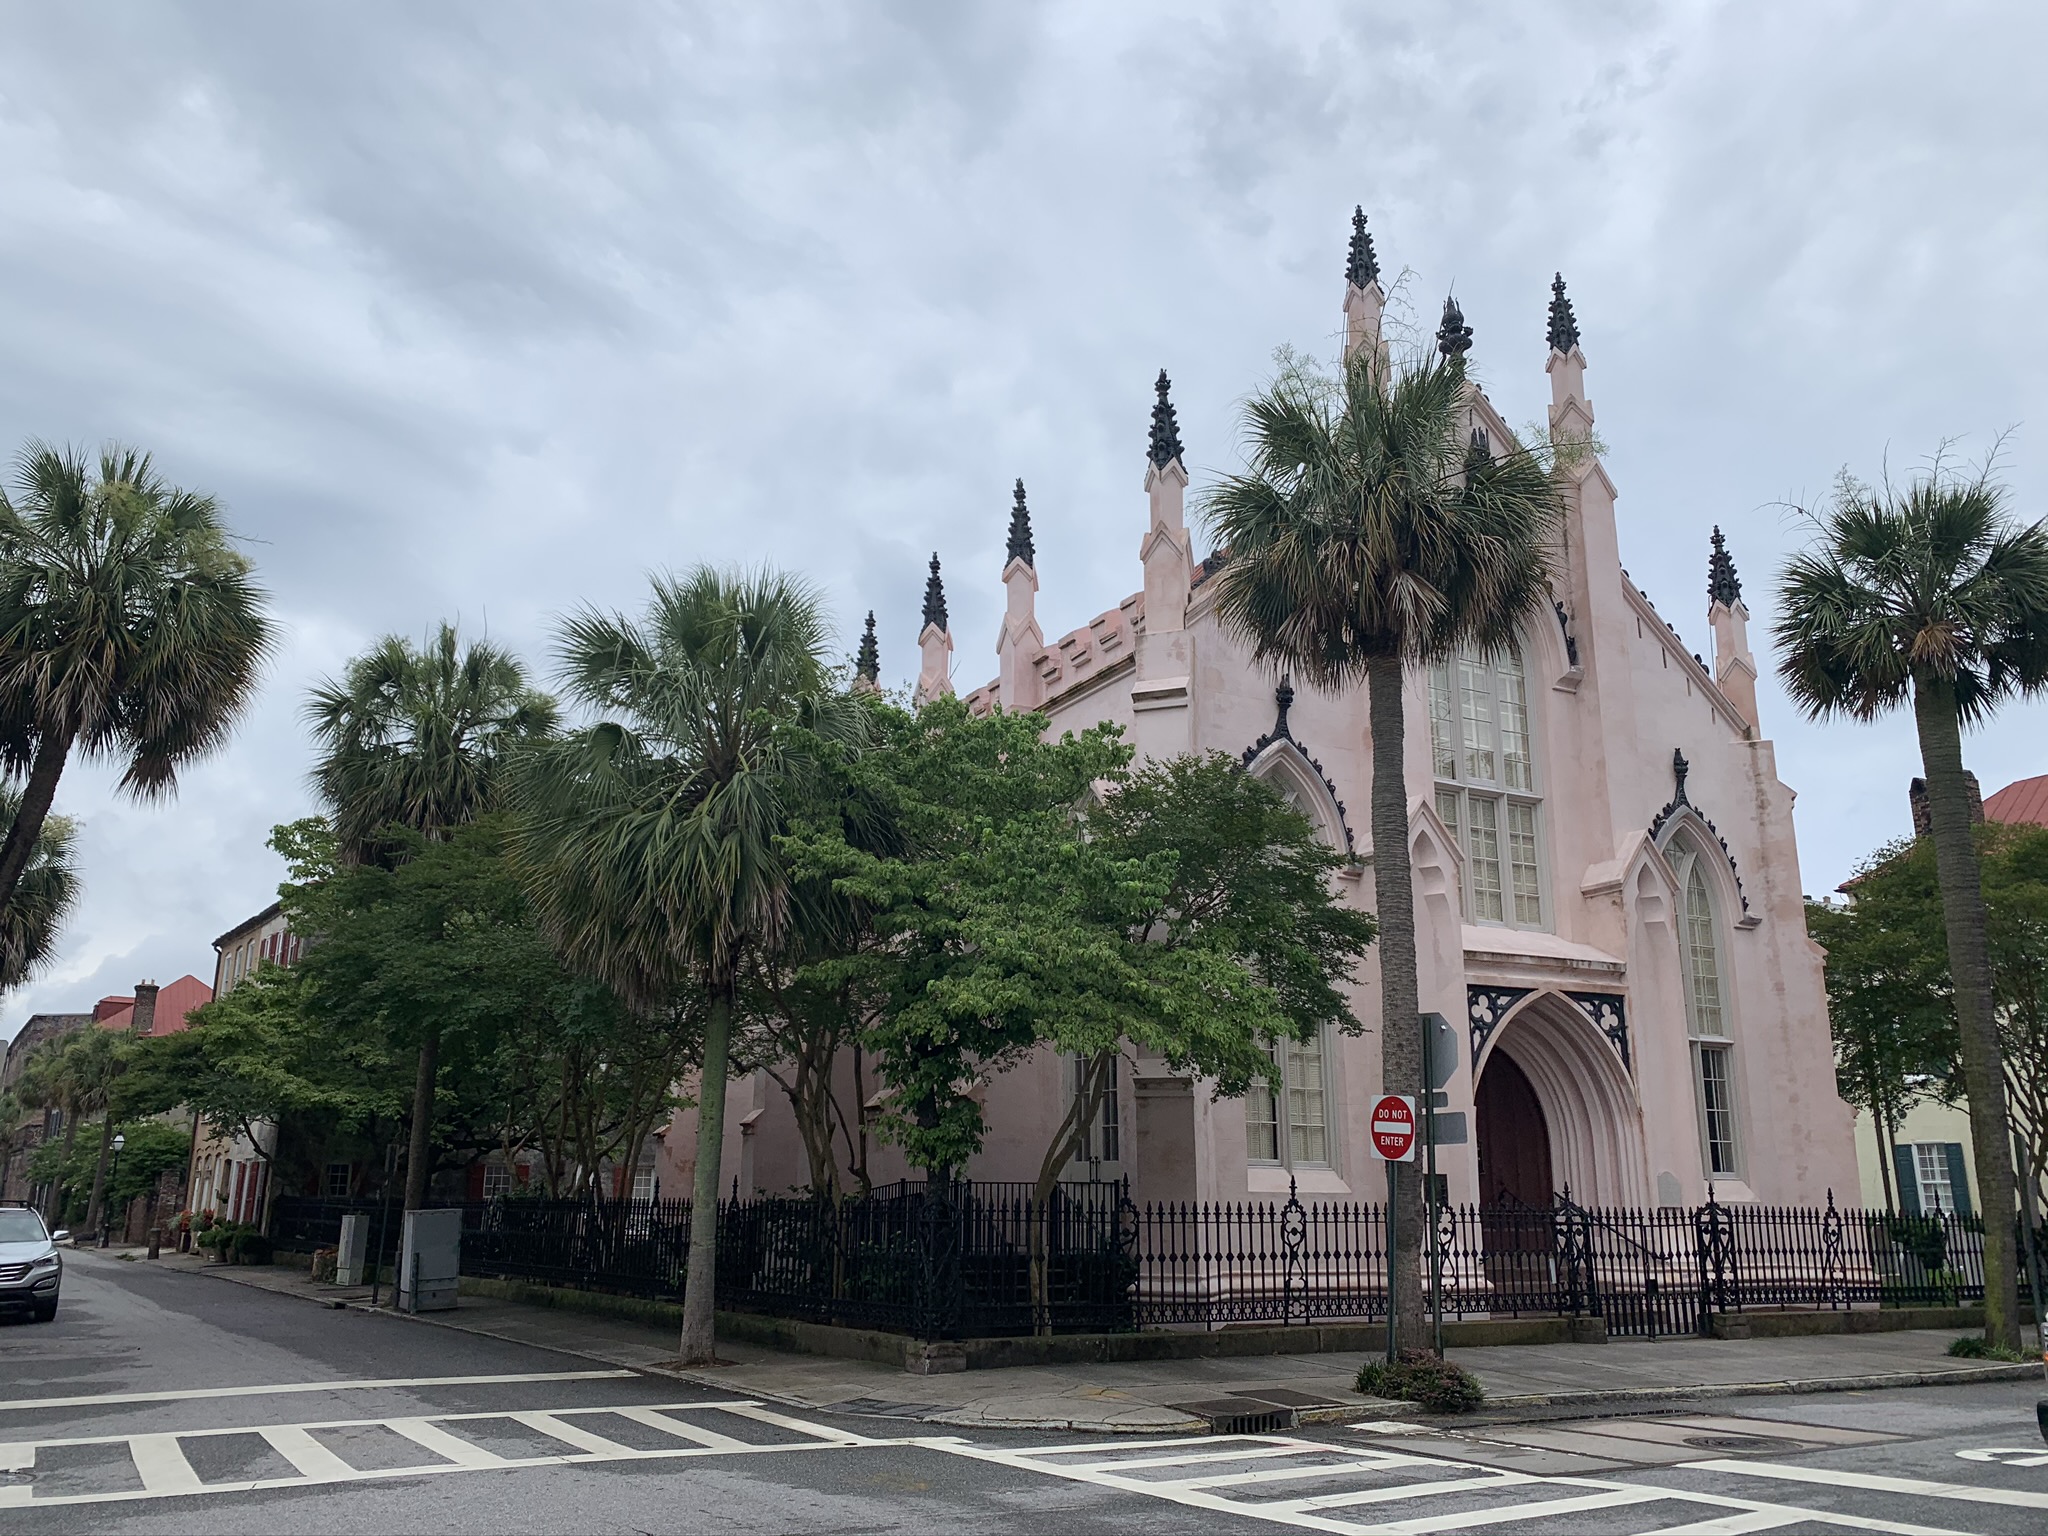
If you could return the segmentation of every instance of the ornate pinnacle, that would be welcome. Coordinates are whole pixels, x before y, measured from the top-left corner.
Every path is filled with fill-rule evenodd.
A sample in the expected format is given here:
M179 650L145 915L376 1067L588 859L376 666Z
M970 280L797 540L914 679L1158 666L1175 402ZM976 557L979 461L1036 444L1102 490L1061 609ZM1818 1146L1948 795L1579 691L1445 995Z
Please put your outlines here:
M1170 398L1170 381L1166 371L1161 369L1155 387L1157 397L1152 411L1148 450L1149 459L1160 469L1183 455L1182 445L1178 432L1176 412Z
M1484 427L1475 425L1470 434L1466 455L1466 468L1470 470L1490 465L1493 457L1489 436Z
M1711 537L1712 551L1710 557L1708 586L1710 603L1732 607L1741 600L1741 585L1731 557L1726 548L1724 537L1719 527L1715 525Z
M1347 280L1351 286L1362 289L1376 282L1379 274L1379 268L1371 236L1366 229L1367 220L1360 205L1355 209L1346 270Z
M1035 551L1024 484L1019 477L1015 482L1013 512L1008 532L1007 559L1022 559L1027 564L1035 564Z
M1580 337L1572 305L1566 294L1564 281L1558 272L1551 286L1552 295L1548 315L1548 341L1552 352L1567 353L1578 345Z
M879 661L875 614L871 609L866 616L865 627L857 652L855 663L855 672L857 677L871 684L878 683Z
M1463 314L1454 297L1447 296L1437 337L1438 350L1446 359L1458 360L1471 349L1473 333L1471 327L1465 324Z
M929 563L929 575L924 595L922 615L925 626L934 626L943 631L949 628L946 600L940 572L940 559L935 551Z

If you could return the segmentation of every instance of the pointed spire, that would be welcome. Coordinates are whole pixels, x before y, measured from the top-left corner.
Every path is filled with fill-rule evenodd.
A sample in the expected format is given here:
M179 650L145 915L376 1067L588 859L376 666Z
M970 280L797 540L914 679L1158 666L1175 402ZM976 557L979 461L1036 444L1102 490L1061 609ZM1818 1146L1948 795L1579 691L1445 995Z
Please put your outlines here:
M1471 431L1466 454L1466 466L1468 470L1489 465L1493 457L1489 435L1484 427L1475 425Z
M1154 465L1161 468L1182 456L1183 450L1178 431L1176 412L1170 398L1170 380L1166 371L1162 368L1155 383L1156 399L1152 413L1148 449L1149 458Z
M871 610L867 613L864 631L858 648L855 663L855 673L857 678L869 684L878 685L879 660L875 613Z
M1379 268L1371 236L1366 229L1367 220L1361 206L1355 208L1346 270L1347 280L1351 286L1362 289L1378 282Z
M1446 359L1457 360L1472 347L1472 328L1465 324L1464 316L1454 297L1447 296L1437 337L1438 350Z
M1732 607L1741 600L1741 585L1731 557L1727 551L1722 531L1716 525L1712 533L1708 583L1710 603Z
M1024 484L1019 477L1015 483L1013 512L1008 532L1007 559L1022 559L1027 565L1035 564L1035 551Z
M929 564L929 575L923 602L923 621L925 626L945 630L949 629L946 599L941 577L941 567L938 555L934 551Z
M1555 275L1551 288L1552 294L1548 315L1548 338L1550 349L1557 353L1568 353L1579 344L1580 336L1571 302L1566 295L1565 284L1560 272Z

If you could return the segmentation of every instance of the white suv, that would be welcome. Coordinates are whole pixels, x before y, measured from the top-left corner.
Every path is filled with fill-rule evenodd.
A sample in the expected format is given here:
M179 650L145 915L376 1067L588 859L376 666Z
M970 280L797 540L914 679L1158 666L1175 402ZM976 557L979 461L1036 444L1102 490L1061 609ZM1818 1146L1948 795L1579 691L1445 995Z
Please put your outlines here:
M37 1211L26 1207L0 1206L0 1313L26 1309L38 1323L53 1320L57 1315L63 1263L55 1245L69 1237L68 1232L49 1233Z

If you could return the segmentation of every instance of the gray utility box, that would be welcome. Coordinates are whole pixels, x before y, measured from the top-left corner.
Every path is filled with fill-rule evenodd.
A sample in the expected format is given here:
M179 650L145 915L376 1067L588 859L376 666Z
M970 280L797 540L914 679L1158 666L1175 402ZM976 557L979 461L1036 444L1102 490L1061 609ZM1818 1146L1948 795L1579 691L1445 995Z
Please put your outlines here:
M366 1260L371 1217L368 1213L352 1212L343 1217L336 1259L335 1283L344 1286L358 1286L365 1282Z
M462 1212L459 1208L409 1211L404 1217L400 1263L398 1303L402 1311L417 1312L452 1309L456 1306Z

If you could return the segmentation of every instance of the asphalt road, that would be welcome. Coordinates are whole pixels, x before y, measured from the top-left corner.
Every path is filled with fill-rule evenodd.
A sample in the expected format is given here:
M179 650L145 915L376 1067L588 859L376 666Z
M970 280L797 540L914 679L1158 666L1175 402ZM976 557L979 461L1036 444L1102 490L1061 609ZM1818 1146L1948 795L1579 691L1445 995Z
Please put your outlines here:
M803 1412L405 1319L335 1311L209 1278L85 1256L68 1266L63 1312L56 1324L0 1323L0 1532L953 1532L1140 1536L1153 1531L1274 1532L1734 1533L1759 1530L2012 1533L2048 1532L2048 1451L2033 1426L2034 1384L1747 1400L1570 1422L1322 1429L1273 1436L1178 1439L935 1433L926 1423Z

